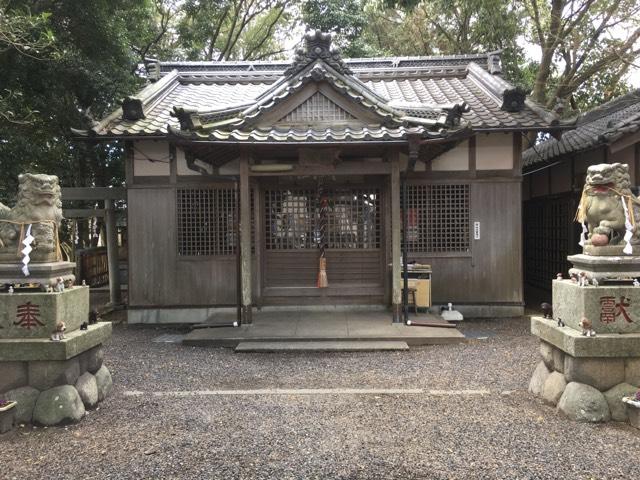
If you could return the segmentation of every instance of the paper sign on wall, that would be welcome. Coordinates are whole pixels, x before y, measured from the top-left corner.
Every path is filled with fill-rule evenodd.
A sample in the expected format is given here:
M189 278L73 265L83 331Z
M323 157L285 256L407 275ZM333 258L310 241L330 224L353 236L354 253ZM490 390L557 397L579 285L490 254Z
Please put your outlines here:
M474 222L474 240L480 240L480 222Z

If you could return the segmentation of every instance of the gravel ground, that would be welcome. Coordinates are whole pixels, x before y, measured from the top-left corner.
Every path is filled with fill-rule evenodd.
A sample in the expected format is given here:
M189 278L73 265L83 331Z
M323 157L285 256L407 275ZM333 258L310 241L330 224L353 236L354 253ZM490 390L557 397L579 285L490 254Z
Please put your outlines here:
M235 354L230 350L152 343L153 338L172 330L115 326L113 339L106 349L106 362L113 375L114 389L110 397L78 424L48 429L23 427L0 438L0 477L8 479L111 478L230 478L289 479L334 478L343 479L486 478L579 479L632 478L640 470L640 432L624 424L591 425L571 422L526 392L528 381L537 361L537 340L528 333L528 319L465 323L462 329L474 335L489 337L463 345L415 347L408 352L318 354ZM429 390L490 390L489 394L441 396L408 394L256 395L166 397L125 395L125 391L160 391L275 388L421 388Z

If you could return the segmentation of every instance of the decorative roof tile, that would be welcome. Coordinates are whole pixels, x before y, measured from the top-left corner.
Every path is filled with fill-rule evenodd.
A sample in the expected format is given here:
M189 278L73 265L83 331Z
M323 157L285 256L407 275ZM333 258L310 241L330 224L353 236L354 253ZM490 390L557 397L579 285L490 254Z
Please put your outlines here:
M369 139L406 138L407 134L440 135L462 128L478 130L539 130L557 127L557 119L540 107L528 102L504 108L506 95L517 90L497 74L500 70L498 53L433 57L405 57L342 60L330 46L330 36L313 31L306 39L307 50L298 52L294 62L171 62L154 64L159 80L140 92L136 98L144 110L137 120L123 120L121 108L84 134L91 136L162 136L182 130L181 135L200 139L206 136L211 140L259 141L267 137L271 141L303 139L316 142L318 138L345 139ZM327 131L317 126L302 133L296 128L280 131L275 125L269 135L256 125L262 116L293 96L311 82L327 83L345 98L363 108L379 119L378 123L359 127L338 125Z
M604 104L584 114L577 119L575 130L565 132L559 140L551 138L523 152L523 163L525 171L535 168L555 160L558 156L570 153L576 153L612 143L625 134L632 133L640 130L640 88Z

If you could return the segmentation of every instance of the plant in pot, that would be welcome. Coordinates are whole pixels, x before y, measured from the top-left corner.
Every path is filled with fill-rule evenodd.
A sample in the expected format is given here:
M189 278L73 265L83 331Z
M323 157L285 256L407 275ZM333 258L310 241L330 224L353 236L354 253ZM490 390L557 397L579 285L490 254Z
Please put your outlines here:
M627 405L627 410L630 424L640 429L640 389L635 394L635 395L627 397L623 397L622 401Z

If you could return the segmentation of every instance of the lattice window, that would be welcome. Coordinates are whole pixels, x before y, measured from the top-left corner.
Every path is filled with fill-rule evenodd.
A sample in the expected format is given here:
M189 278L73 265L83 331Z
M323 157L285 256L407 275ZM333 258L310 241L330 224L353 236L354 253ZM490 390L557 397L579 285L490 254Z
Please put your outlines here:
M327 189L328 206L323 214L320 207L321 201L319 192L315 189L265 190L265 224L266 228L265 243L267 249L301 249L316 248L324 242L331 249L380 249L380 191L374 188L364 189Z
M234 227L236 219L236 191L232 188L186 188L177 190L177 197L178 255L185 256L228 255L235 253L236 236Z
M470 251L470 228L469 185L443 184L431 185L408 185L408 224L407 233L408 251L414 253L465 253Z
M355 117L337 105L320 92L317 92L280 120L279 123L304 123L325 122L346 121L355 119Z

